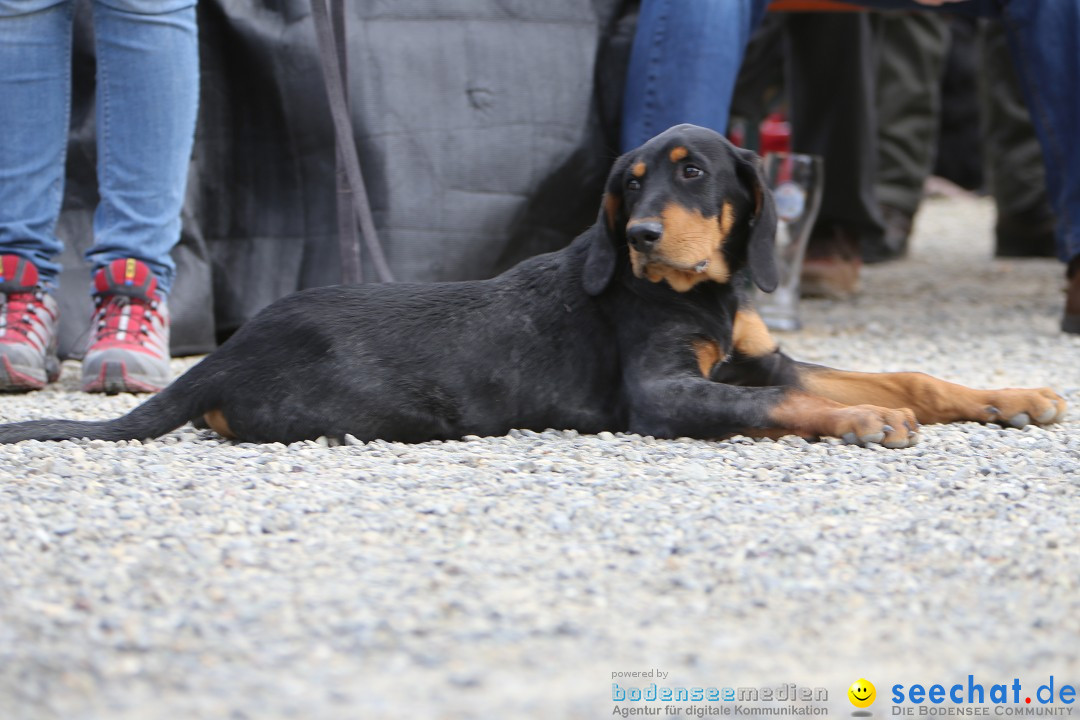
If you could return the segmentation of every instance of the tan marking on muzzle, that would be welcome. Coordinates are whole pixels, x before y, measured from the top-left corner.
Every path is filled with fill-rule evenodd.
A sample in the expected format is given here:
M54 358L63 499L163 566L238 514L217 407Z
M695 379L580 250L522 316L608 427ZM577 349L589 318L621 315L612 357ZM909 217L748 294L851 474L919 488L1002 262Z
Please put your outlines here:
M679 292L685 292L707 277L703 274L691 271L684 271L652 261L651 256L647 256L632 247L628 247L633 274L637 277L647 279L651 282L656 283L666 280L671 287Z
M734 224L734 213L730 203L725 203L720 217L706 217L698 210L691 210L673 201L662 211L660 217L663 233L654 251L645 258L631 249L632 266L636 275L657 283L664 279L675 291L684 292L706 280L721 283L729 282L731 273L723 256L723 243Z

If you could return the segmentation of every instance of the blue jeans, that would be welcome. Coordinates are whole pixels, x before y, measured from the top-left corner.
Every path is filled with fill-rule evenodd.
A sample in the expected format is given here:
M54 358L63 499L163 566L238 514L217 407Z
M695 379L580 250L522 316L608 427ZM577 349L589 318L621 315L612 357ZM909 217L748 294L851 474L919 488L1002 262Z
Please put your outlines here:
M686 122L724 132L727 128L729 108L743 55L753 32L764 17L767 0L642 0L628 68L623 105L621 143L624 152L640 145L671 126Z
M133 257L144 261L157 276L163 293L170 289L176 269L169 253L180 237L180 216L195 128L198 97L198 49L194 0L94 0L92 9L97 61L96 110L99 200L94 217L94 241L86 257L96 270L117 258ZM60 268L55 259L63 249L55 230L63 196L65 162L70 116L73 0L0 0L0 159L0 253L19 255L36 264L46 287L54 288Z
M643 0L631 57L624 99L622 149L629 150L670 126L686 121L725 132L736 77L749 36L763 17L769 0ZM941 10L1003 19L1013 58L1044 155L1048 195L1058 220L1057 246L1059 257L1066 262L1080 256L1080 130L1080 3L1076 0L975 0L946 4ZM911 0L856 0L862 6L883 9L930 9Z

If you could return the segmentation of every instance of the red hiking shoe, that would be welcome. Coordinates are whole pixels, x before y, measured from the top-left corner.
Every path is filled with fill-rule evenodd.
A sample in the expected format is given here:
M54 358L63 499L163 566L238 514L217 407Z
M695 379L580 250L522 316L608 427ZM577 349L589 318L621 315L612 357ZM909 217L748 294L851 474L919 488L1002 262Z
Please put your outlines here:
M47 383L56 380L61 372L57 353L57 331L58 305L56 300L40 286L38 269L30 262L16 255L1 255L0 260L0 391L24 391L40 389Z
M165 301L157 291L157 280L145 264L132 258L115 260L96 272L93 279L95 309L91 341L82 365L82 389L87 392L156 392L170 383L169 354L169 316Z

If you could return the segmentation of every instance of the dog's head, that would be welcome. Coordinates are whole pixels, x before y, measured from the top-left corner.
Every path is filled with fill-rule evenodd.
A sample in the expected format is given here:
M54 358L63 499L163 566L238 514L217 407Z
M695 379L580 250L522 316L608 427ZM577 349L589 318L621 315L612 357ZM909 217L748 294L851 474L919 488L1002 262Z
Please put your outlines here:
M715 131L691 125L678 125L616 160L609 177L598 223L605 231L594 236L586 262L584 277L586 291L594 295L601 293L613 277L619 252L627 252L633 275L654 282L666 282L675 290L683 293L703 282L726 283L739 268L748 267L752 279L765 292L773 291L779 281L773 252L776 223L775 207L760 171L755 153L737 148Z

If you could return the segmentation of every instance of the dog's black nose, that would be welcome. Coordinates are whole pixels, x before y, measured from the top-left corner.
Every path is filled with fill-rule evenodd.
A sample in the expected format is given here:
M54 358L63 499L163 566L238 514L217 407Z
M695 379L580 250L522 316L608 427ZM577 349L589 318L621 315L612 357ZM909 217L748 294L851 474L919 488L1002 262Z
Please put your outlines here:
M657 222L639 222L628 227L627 232L628 241L633 248L640 252L647 252L652 250L660 239L663 231L662 225Z

